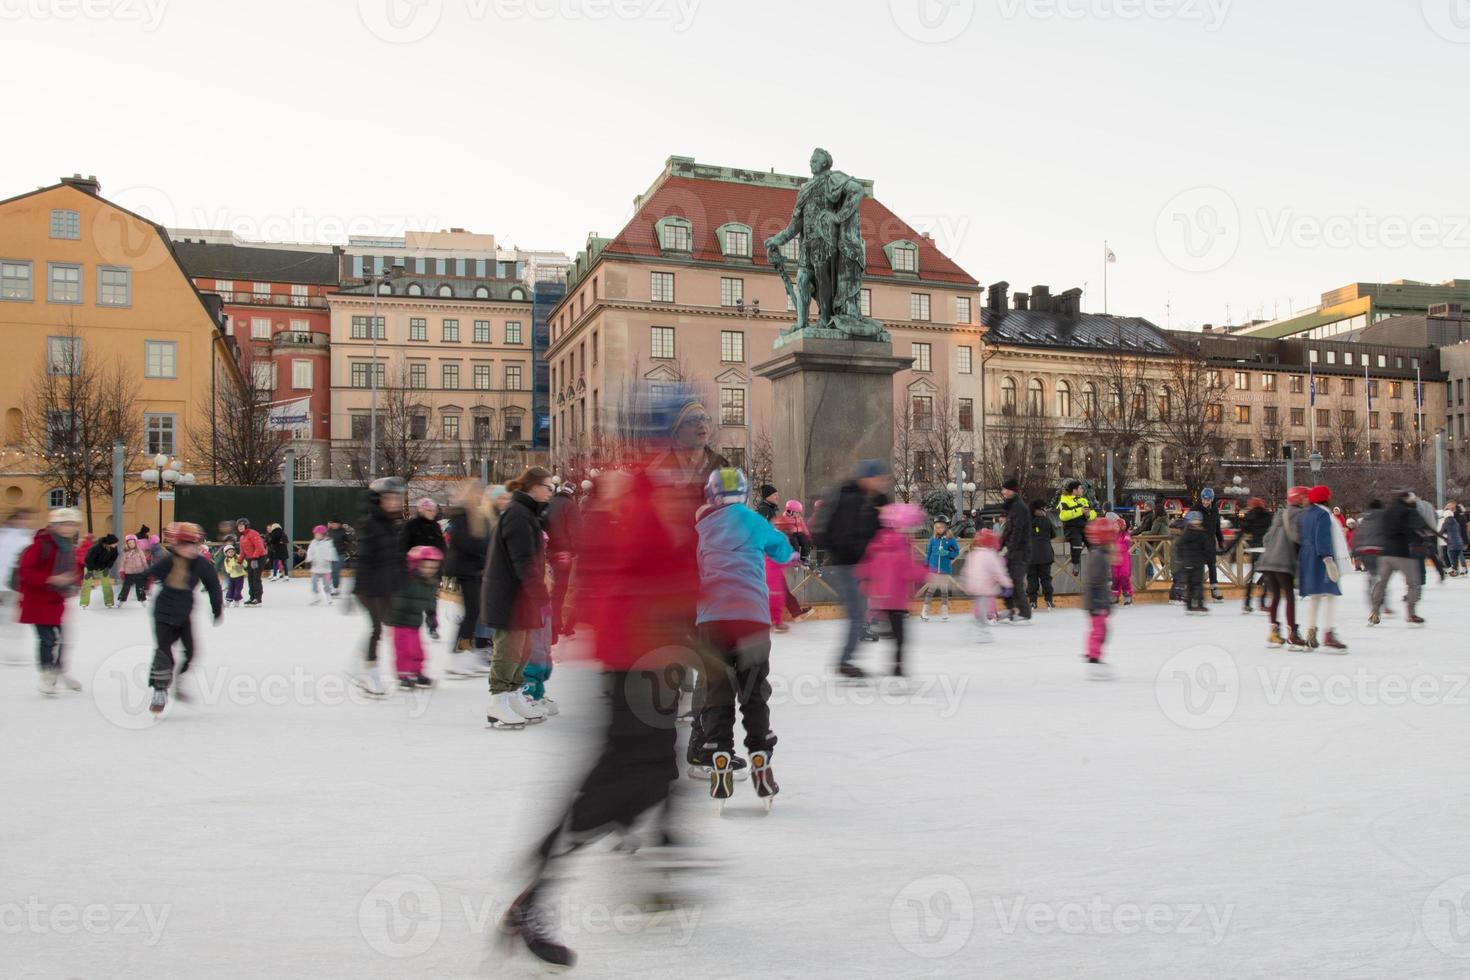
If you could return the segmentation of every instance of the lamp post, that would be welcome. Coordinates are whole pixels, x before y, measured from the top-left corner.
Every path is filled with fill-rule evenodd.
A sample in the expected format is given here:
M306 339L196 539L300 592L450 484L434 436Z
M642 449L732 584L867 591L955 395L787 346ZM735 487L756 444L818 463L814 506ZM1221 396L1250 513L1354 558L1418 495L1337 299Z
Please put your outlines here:
M968 473L962 470L958 475L960 480L947 482L946 489L955 500L955 521L957 522L964 511L962 493L970 495L970 500L973 505L973 495L978 489L977 484L971 481Z
M171 459L167 454L159 453L152 459L153 467L140 472L140 478L143 483L157 487L158 515L157 521L160 535L163 527L163 504L166 494L172 495L172 487L178 484L193 485L197 479L192 472L181 472L182 467L177 459Z
M1318 482L1318 478L1322 468L1324 460L1323 456L1317 449L1313 449L1308 458L1309 466L1313 476L1314 484Z

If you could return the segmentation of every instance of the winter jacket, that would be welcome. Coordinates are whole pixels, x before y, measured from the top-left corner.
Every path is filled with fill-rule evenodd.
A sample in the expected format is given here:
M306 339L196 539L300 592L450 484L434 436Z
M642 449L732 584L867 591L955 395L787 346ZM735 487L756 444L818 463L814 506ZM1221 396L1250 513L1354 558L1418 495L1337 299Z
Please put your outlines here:
M1425 538L1437 538L1439 521L1437 511L1430 502L1422 498L1417 498L1414 505L1420 516L1423 524L1423 531ZM1426 540L1425 545L1430 548L1434 548L1434 542Z
M285 560L288 552L288 542L284 530L279 525L275 525L268 532L268 542L270 554L273 560Z
M235 579L244 578L247 574L243 564L237 555L228 555L223 558L223 568L225 576L231 579Z
M84 568L89 573L105 573L110 572L116 562L118 553L115 537L108 535L94 543L86 553Z
M475 532L462 508L451 511L446 528L446 556L443 566L444 574L449 577L467 579L479 578L483 573L486 557L488 538Z
M267 553L266 545L260 534L252 528L248 528L240 535L239 546L239 554L248 561L261 559L266 557Z
M157 581L159 587L153 608L153 616L156 621L173 625L182 625L188 622L193 607L194 593L202 581L208 592L213 616L217 619L223 614L223 596L213 564L201 554L187 560L170 554L158 560L148 570L149 576Z
M996 550L977 546L971 549L967 554L962 574L962 586L966 592L972 596L996 596L1002 594L1003 590L1013 588L1013 582L1004 561Z
M436 610L438 596L437 577L427 578L410 574L393 598L385 621L389 626L418 628L422 626L426 617Z
M328 528L327 536L332 541L339 560L345 561L350 557L352 550L353 535L349 527L344 524L336 528Z
M959 542L951 536L944 537L931 537L928 543L926 551L926 564L929 571L947 575L952 572L952 564L959 554Z
M1440 533L1443 537L1447 548L1451 550L1458 550L1463 549L1464 543L1459 525L1454 516L1450 514L1445 516L1440 528Z
M1175 562L1180 568L1199 567L1206 567L1214 556L1214 545L1208 533L1202 528L1186 527L1177 539L1174 546Z
M446 544L443 532L437 520L428 518L417 514L403 523L401 533L402 549L405 554L414 547L425 546L437 548L442 553L446 551Z
M545 545L536 500L522 491L514 491L510 505L502 512L489 544L482 588L481 620L485 625L499 629L525 630L539 628L543 621L543 611L549 601L545 580Z
M1411 557L1424 555L1424 537L1428 529L1414 504L1403 497L1393 502L1385 511L1383 519L1383 555L1391 557Z
M764 559L785 564L793 555L789 540L751 508L739 505L702 508L695 524L700 588L696 621L700 624L719 621L770 623L769 597L770 591Z
M1385 521L1386 511L1381 508L1367 510L1359 519L1353 541L1353 554L1361 556L1373 556L1382 554L1386 543L1385 530Z
M1224 549L1224 540L1221 525L1220 501L1216 499L1207 504L1201 500L1197 500L1190 504L1190 509L1199 511L1203 517L1203 528L1211 544L1212 554Z
M138 546L131 548L125 547L120 551L117 566L119 575L141 574L147 571L152 561L147 553Z
M928 570L913 557L910 538L895 529L883 528L874 536L856 570L856 574L863 585L870 609L884 611L907 610L917 588L928 579Z
M354 593L371 597L387 597L395 594L406 574L405 553L400 537L400 521L394 516L383 513L378 493L370 492L367 499L367 511L358 530Z
M1080 494L1062 493L1058 501L1058 516L1063 525L1064 531L1069 536L1075 531L1080 534L1086 523L1097 516L1087 497Z
M789 513L783 513L774 518L772 525L779 531L786 535L793 548L804 558L810 553L812 546L811 536L804 522L800 516Z
M1098 547L1090 550L1083 559L1081 579L1083 609L1090 613L1110 611L1114 561L1107 548Z
M1028 563L1033 564L1051 563L1055 561L1055 554L1053 542L1055 537L1055 527L1047 514L1038 515L1033 512L1029 520L1029 540Z
M1114 576L1122 576L1131 575L1133 562L1131 551L1132 540L1130 532L1126 525L1121 528L1114 545L1112 567Z
M58 538L46 527L35 532L31 543L21 555L17 571L20 600L18 621L23 624L58 626L62 623L65 599L79 591L77 581L70 585L58 587L48 583L52 576L69 572L79 577L81 570L75 554L75 546L72 542Z
M1161 537L1170 534L1170 523L1167 514L1159 514L1153 521L1148 530L1148 535Z
M1263 547L1264 537L1271 525L1273 518L1272 514L1263 507L1257 506L1249 509L1240 517L1239 528L1246 549L1258 549Z
M1005 504L1004 523L1002 534L1002 546L1007 562L1024 561L1029 563L1031 550L1031 509L1018 493Z
M1276 511L1271 525L1263 539L1263 551L1253 566L1255 570L1285 573L1294 577L1297 572L1297 557L1299 537L1297 523L1303 509L1298 506L1282 506Z
M1339 557L1346 557L1345 537L1338 548L1338 540L1343 534L1341 525L1336 522L1330 510L1320 505L1311 505L1304 509L1298 525L1300 545L1297 581L1299 595L1306 596L1321 594L1341 595L1340 585L1329 577L1326 562L1337 562Z
M10 591L11 572L16 568L22 554L30 545L34 538L34 530L18 527L2 527L0 531L0 591Z
M835 501L824 504L823 530L816 544L828 552L833 565L849 566L858 564L879 529L877 508L872 497L854 481L849 481L839 488Z
M324 536L319 539L314 539L307 545L305 560L314 574L330 574L338 557L336 550L330 538Z
M763 519L769 522L773 520L777 515L779 509L777 505L767 500L763 499L755 505L755 512Z
M579 506L571 494L556 493L546 506L543 522L548 538L547 551L551 554L573 554L577 553L581 530L581 523Z

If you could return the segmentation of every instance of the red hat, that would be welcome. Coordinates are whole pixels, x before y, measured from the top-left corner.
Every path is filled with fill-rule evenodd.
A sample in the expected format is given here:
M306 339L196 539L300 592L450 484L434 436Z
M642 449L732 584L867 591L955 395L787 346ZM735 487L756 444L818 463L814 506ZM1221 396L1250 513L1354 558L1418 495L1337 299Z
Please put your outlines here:
M1289 503L1296 502L1308 499L1310 494L1310 488L1303 486L1293 486L1287 491L1286 498Z
M1324 504L1331 499L1331 491L1326 485L1317 485L1310 488L1308 492L1308 499L1311 504Z
M1119 535L1120 522L1116 522L1106 517L1102 517L1089 521L1084 530L1085 537L1088 542L1095 545L1110 544L1116 541Z

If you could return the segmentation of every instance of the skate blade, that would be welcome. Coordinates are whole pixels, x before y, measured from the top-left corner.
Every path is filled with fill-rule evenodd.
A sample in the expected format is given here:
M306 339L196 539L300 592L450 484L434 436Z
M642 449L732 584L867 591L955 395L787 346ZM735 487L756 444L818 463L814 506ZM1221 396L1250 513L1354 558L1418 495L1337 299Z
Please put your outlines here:
M488 721L486 727L491 729L512 730L521 730L527 727L524 723L510 723L498 721Z

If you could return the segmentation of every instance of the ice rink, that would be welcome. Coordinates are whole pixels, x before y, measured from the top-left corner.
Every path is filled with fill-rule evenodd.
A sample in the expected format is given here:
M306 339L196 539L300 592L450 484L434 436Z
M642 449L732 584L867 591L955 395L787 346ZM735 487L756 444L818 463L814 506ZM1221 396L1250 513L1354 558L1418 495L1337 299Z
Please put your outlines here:
M1350 576L1338 610L1347 656L1266 650L1267 619L1228 599L1203 618L1163 604L1114 610L1108 647L1114 682L1090 683L1081 662L1085 616L1075 609L1039 613L1031 627L997 627L993 644L976 645L967 617L911 625L908 685L837 686L828 676L839 622L808 622L775 639L773 717L780 796L767 816L744 781L723 817L700 782L680 780L684 832L725 867L707 874L682 909L655 919L638 914L644 861L598 848L557 892L563 934L586 977L1101 977L1464 977L1470 974L1470 785L1467 773L1470 672L1465 641L1470 581L1430 584L1414 631L1398 615L1368 629L1362 576ZM29 665L0 668L5 790L0 797L0 977L19 978L516 977L540 974L530 957L497 950L494 921L523 883L525 852L552 824L587 760L603 717L598 673L565 648L549 689L562 714L523 732L485 728L485 680L443 681L433 692L372 702L350 692L343 675L366 634L361 613L309 605L306 581L268 585L264 608L231 610L216 629L197 606L196 700L155 723L145 712L151 618L142 609L70 611L71 670L87 690L46 700ZM4 653L30 658L32 635L8 628ZM863 644L864 666L887 667L891 644ZM445 641L438 642L433 673L443 676Z

